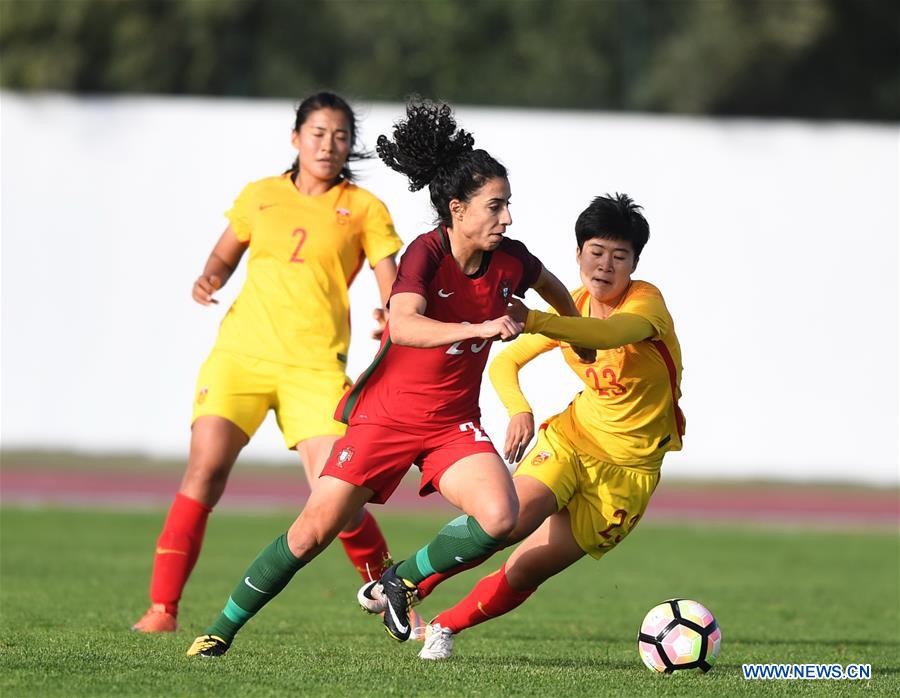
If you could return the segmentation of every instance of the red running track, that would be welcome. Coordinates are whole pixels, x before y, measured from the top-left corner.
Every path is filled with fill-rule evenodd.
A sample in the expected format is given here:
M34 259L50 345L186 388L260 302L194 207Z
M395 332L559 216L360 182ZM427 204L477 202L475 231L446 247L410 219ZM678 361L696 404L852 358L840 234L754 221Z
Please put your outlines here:
M733 521L767 523L797 523L900 527L900 497L896 488L877 489L801 486L795 484L771 485L706 484L691 486L683 481L674 483L663 481L650 504L645 520L670 520ZM88 470L17 467L0 471L0 500L4 505L59 506L129 508L167 508L178 486L180 474L173 471L94 469ZM285 509L299 511L310 490L298 470L287 468L282 471L267 468L264 472L254 472L250 468L233 472L219 509ZM423 499L417 496L414 478L402 483L387 506L402 510L453 509L436 494Z

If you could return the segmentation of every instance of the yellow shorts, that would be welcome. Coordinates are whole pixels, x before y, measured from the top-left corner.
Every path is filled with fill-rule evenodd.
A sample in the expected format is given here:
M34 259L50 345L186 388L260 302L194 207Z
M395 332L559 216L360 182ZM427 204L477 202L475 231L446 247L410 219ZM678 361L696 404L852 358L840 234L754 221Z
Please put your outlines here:
M214 348L199 371L194 400L192 422L201 416L214 415L229 419L251 438L262 423L269 409L273 409L287 448L293 448L299 442L312 437L329 435L342 436L346 429L345 425L333 419L334 411L350 382L343 371L302 368L263 360Z
M588 554L598 559L617 545L639 522L659 481L661 460L647 465L635 466L623 466L605 462L579 451L563 431L557 428L557 420L553 419L539 430L537 443L523 459L514 473L514 477L525 475L535 478L552 490L556 498L558 510L569 509L573 535L578 545Z

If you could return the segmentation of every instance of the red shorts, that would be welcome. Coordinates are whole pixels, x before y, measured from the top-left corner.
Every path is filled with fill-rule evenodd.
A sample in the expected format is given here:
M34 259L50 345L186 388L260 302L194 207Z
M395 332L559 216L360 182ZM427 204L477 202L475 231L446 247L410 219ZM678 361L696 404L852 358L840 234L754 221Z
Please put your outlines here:
M351 424L344 436L337 441L322 471L322 475L328 475L355 485L370 488L375 492L370 502L381 504L387 501L411 466L416 465L421 472L419 496L425 496L437 490L441 476L453 464L470 455L481 453L497 453L490 439L475 421L461 424L420 430L412 428L402 429L374 424Z

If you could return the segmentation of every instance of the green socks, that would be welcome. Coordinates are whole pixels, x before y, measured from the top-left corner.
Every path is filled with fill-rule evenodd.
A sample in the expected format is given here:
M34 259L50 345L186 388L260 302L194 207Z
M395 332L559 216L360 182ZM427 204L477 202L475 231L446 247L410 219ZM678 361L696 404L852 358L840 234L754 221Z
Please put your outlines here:
M230 644L238 630L269 601L282 591L297 571L307 563L295 557L288 547L286 534L282 534L261 552L246 571L242 579L235 588L221 614L206 630L206 634L218 636Z
M501 548L505 542L487 535L474 517L463 515L448 523L427 546L419 550L416 555L400 563L396 571L398 576L417 584L436 572L444 572L487 555Z

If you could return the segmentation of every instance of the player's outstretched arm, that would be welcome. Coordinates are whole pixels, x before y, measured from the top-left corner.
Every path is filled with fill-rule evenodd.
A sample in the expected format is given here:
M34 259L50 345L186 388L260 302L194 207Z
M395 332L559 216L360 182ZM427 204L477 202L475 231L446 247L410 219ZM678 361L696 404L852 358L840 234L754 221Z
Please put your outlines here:
M222 234L213 249L205 265L203 272L195 281L192 288L192 298L197 302L203 305L215 304L219 302L212 295L226 284L236 268L249 244L239 241L230 224Z
M391 325L390 332L391 340L394 344L422 348L431 348L469 339L500 339L506 341L514 338L520 334L523 328L522 324L505 315L493 320L478 324L446 323L424 316L427 303L424 297L416 293L398 293L391 297Z
M593 349L605 350L639 342L652 337L656 334L656 330L648 319L637 314L624 312L616 314L607 319L578 317L563 317L534 310L528 310L524 333L540 333L547 337ZM520 308L510 312L515 317L521 317Z
M559 279L544 267L533 289L558 312L560 316L578 317L580 314L571 295ZM590 348L584 348L580 346L571 346L583 362L592 363L596 357L595 351Z

